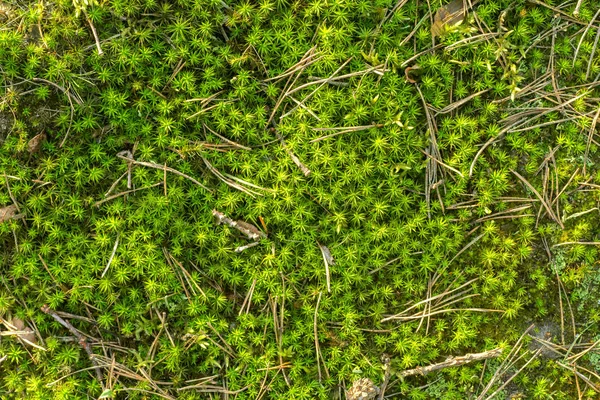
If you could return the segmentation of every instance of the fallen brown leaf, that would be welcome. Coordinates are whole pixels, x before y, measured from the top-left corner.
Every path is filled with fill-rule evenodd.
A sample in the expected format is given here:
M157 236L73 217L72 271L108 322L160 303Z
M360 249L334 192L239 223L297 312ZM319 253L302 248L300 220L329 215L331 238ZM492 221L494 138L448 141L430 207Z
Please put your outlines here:
M405 68L405 77L409 83L416 83L417 81L411 77L411 72L417 70L418 70L421 68L417 65L413 66L410 66Z
M43 132L39 134L30 139L28 143L28 150L30 154L32 154L38 152L41 147L41 146L46 139L46 134Z
M15 332L21 332L14 335L23 340L26 344L35 345L37 344L37 339L34 331L33 331L26 325L24 321L16 317L11 317L13 318L7 320L8 326L9 330Z
M0 208L0 223L4 222L10 219L13 219L17 214L18 208L14 205L10 205L5 207Z
M464 0L452 0L452 1L438 9L434 17L434 21L431 28L431 33L434 38L441 35L450 27L461 24L465 17L466 11Z

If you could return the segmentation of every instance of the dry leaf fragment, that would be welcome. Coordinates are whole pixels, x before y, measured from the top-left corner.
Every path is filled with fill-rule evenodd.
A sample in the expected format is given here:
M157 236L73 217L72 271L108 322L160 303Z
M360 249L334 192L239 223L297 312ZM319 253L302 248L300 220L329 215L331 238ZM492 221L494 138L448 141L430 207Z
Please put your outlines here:
M319 243L318 243L324 259L329 265L335 265L335 261L328 247Z
M11 319L5 320L5 326L9 329L8 333L12 334L25 342L26 344L35 346L37 342L36 336L34 331L27 326L24 321L16 317L9 318Z
M411 77L411 73L420 69L420 67L419 65L415 65L413 66L409 66L405 68L405 77L409 83L416 83L417 81Z
M321 244L317 242L318 245L322 253L323 258L325 266L326 280L327 289L328 293L331 293L331 283L329 266L331 265L335 265L335 262L333 257L328 247Z
M46 134L43 132L39 134L30 139L28 143L28 152L31 154L38 152L40 150L41 146L46 139Z
M0 22L4 22L8 20L12 17L13 13L12 11L13 11L11 6L0 1Z
M0 208L0 223L7 221L14 218L18 218L17 213L18 209L17 209L16 205L11 205L4 207Z
M347 400L372 400L380 393L380 389L368 378L361 378L354 382L351 388L347 391L346 396Z
M450 27L456 26L461 24L465 18L466 10L464 0L452 0L452 1L438 9L434 17L434 21L431 28L432 37L440 36Z

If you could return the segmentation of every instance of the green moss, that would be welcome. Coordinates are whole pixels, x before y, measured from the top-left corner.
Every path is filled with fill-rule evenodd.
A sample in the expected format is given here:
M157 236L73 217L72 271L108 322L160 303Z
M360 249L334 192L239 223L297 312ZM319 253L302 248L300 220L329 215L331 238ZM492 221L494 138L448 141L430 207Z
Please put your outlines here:
M429 13L444 2L407 2L393 12L393 1L233 1L207 0L160 2L153 0L86 2L63 0L52 3L17 1L0 3L0 214L0 312L6 332L16 317L37 332L36 349L13 334L0 340L0 393L7 398L210 398L228 390L239 399L337 399L360 376L383 383L382 353L391 356L392 376L386 393L417 399L478 397L526 328L533 323L540 329L530 335L560 345L561 357L581 351L599 335L598 283L598 150L593 130L597 119L598 52L595 46L594 8L584 2L576 19L570 7L526 1L483 1L468 12L463 22L432 42ZM577 395L574 372L538 350L540 341L530 337L517 355L525 355L488 389L491 395L535 353L537 357L501 392L503 396L568 399ZM506 349L501 358L398 380L397 372L440 362L448 357L500 348ZM214 223L213 208L266 234L257 244L232 225ZM68 329L40 309L46 304L88 338L94 362ZM595 350L576 361L585 369L599 368ZM20 218L1 217L15 201ZM102 383L97 379L94 365L102 370ZM421 300L439 295L430 306ZM98 32L100 55L92 30Z

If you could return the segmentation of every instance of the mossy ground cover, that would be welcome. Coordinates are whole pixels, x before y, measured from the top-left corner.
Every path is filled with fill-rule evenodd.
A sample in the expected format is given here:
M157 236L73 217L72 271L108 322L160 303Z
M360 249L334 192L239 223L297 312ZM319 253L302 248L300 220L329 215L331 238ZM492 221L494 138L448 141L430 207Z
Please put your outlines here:
M0 390L2 398L53 399L124 398L139 399L343 399L354 381L370 379L382 398L433 399L527 398L532 399L597 399L600 359L594 345L600 334L598 243L600 239L598 134L600 61L598 4L593 1L513 1L321 0L172 0L36 1L0 0L0 297ZM494 356L424 374L406 372L467 354L482 353Z

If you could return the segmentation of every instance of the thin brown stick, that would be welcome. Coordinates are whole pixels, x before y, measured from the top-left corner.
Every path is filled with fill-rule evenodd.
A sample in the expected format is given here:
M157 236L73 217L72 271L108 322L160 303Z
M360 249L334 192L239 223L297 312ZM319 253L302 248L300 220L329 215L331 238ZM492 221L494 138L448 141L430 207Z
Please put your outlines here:
M166 197L168 196L167 191L167 174L166 163L164 163L163 168L163 188L164 196Z
M585 78L586 82L588 80L594 57L598 44L600 37L600 30L597 30L593 45L592 50L590 54L587 66Z
M444 48L444 51L448 51L465 46L466 45L471 45L482 41L486 41L490 38L494 38L498 36L504 36L506 32L492 32L488 33L485 33L474 36L468 37L464 39L460 40L449 45Z
M598 109L595 114L590 127L586 144L586 146L583 163L583 175L586 176L586 169L589 158L589 153L591 144L597 123L600 116L600 107L599 105Z
M395 319L405 314L423 304L425 304L434 300L440 299L448 295L458 291L470 285L479 279L478 278L474 278L452 290L447 290L442 293L425 299L409 307L403 311L399 313L389 317L382 319L381 322L384 322ZM467 289L468 291L472 289Z
M266 371L265 376L262 382L261 381L261 386L259 389L258 395L256 396L256 400L262 400L262 399L269 389L278 375L283 369L277 369L275 374L269 383L266 386L265 384L268 377L269 371Z
M164 166L159 164L148 162L134 160L130 151L124 151L117 154L117 157L121 158L133 164L138 165L144 166L160 170L165 170L174 174L185 178L189 180L198 185L204 189L212 193L213 191L205 186L195 179L189 176L170 167Z
M161 185L163 185L163 182L159 182L152 185L126 191L110 196L95 203L94 202L94 206L98 207L102 204L106 202L125 195L142 190L152 188Z
M543 123L522 128L514 129L510 129L509 132L513 133L522 132L547 126L559 124L559 123L572 121L577 119L581 119L589 114L581 114L583 115L578 115L573 117L565 118L558 120L550 121Z
M599 211L600 209L597 207L596 207L591 208L591 209L576 213L570 215L564 218L563 217L563 221L566 221L570 219L579 217L587 214L594 211Z
M110 195L114 189L115 189L118 184L128 173L127 171L126 171L113 183L109 189L105 194L105 197Z
M318 242L317 242L323 257L325 268L326 282L327 292L331 294L331 283L329 266L334 265L333 258L331 255L330 251L326 246L322 245Z
M219 104L215 104L206 108L204 108L191 115L186 117L186 120L188 120L200 115L217 107L218 107ZM225 103L231 103L234 101L225 101Z
M425 191L425 202L426 202L428 218L431 218L430 207L430 200L431 190L437 181L438 160L442 160L443 158L439 151L436 135L437 135L437 128L435 118L430 114L428 105L418 85L415 83L415 87L419 95L422 102L427 122L430 139L429 147L425 154L428 155L431 153L431 159L426 164ZM444 207L440 197L440 203L443 209Z
M45 348L35 343L36 332L32 330L32 329L25 325L24 321L19 320L20 324L18 327L15 318L9 321L4 319L0 316L0 323L4 324L8 329L8 331L0 331L0 336L16 336L18 340L23 342L28 345L36 348L43 351L47 351ZM39 337L39 331L38 334Z
M235 353L234 349L230 346L220 334L212 325L208 320L207 323L207 324L212 331L219 337L227 349L226 350L227 353L233 358L235 358Z
M320 350L318 336L317 322L318 314L318 309L320 302L322 294L322 292L319 292L319 297L318 295L317 303L315 309L313 325L314 336L314 340L316 353L317 364L318 370L319 382L323 381L322 380L322 376L320 364Z
M37 78L32 78L32 81L37 82L42 82L50 85L58 89L64 93L69 99L73 99L79 106L83 105L83 102L77 97L71 94L69 90L55 83L45 79L35 77Z
M571 365L567 365L559 361L556 361L557 364L562 367L571 371L575 374L575 376L580 378L593 390L598 393L600 393L600 385L598 384L593 383L590 379L578 371L577 370L575 366Z
M306 67L306 57L311 55L315 51L315 46L306 52L302 58L297 64L299 68L298 67L296 75L296 70L291 74L289 76L282 92L280 96L279 96L267 122L267 127L273 120L276 113L291 89L300 77L304 71Z
M381 385L378 400L384 400L386 390L390 380L392 372L391 363L391 359L388 355L384 354L382 357L383 366L384 372L384 379L382 384Z
M256 371L266 371L282 369L287 368L291 368L293 364L291 362L287 362L282 365L277 365L272 367L262 368L257 369Z
M103 375L100 367L97 363L95 359L90 345L85 337L67 321L61 317L47 305L45 305L40 308L44 313L49 315L71 332L78 340L79 344L86 352L90 360L95 367L96 374L97 378L104 389Z
M351 132L355 132L375 128L379 128L384 126L384 124L372 124L370 125L359 126L351 127L325 128L313 128L313 131L337 131L337 132L314 139L308 143L313 143L317 142L333 137L343 134Z
M600 340L598 340L584 350L579 353L569 356L566 360L570 362L570 363L574 363L597 346L600 344Z
M327 83L334 81L336 81L358 76L364 75L375 71L379 71L383 66L383 64L379 64L379 65L368 68L364 70L350 73L338 76L332 76L328 78L325 78L314 81L308 82L293 89L287 92L286 95L287 96L291 95L307 87L312 86L316 84ZM350 60L349 60L343 65L345 66Z
M288 155L305 176L307 177L311 174L311 170L303 164L297 156L290 150L282 136L277 132L276 134L282 145L282 146Z
M577 368L579 368L586 372L587 372L593 376L597 379L600 380L600 376L597 373L590 370L582 366L578 365ZM597 388L600 388L600 385L596 385Z
M449 265L450 264L465 251L482 238L486 234L481 234L479 235L473 239L466 245L452 258L448 264Z
M163 92L167 87L184 67L185 66L187 62L182 59L181 59L176 66L174 71L165 84L162 89Z
M528 361L499 387L499 388L486 398L486 400L490 400L492 399L504 389L515 377L528 366L531 362L535 360L540 353L541 353L542 349L541 348L536 351Z
M353 59L350 58L340 66L329 78L324 79L318 79L308 83L300 86L301 88L308 87L307 85L314 84L321 84L311 92L299 102L292 109L281 115L280 120L284 118L289 115L296 110L298 106L304 105L306 101L307 101L326 84L330 84L334 82L334 77ZM292 94L296 91L296 89L292 90L286 88L286 92L282 95L281 100L288 96L291 98ZM295 81L289 86L292 87Z
M466 311L477 312L482 312L486 313L491 312L504 313L504 310L493 309L473 308L452 308L439 310L433 312L425 313L420 313L415 315L404 317L397 317L393 319L403 321L408 321L420 319L424 317L429 317L445 313L454 312ZM478 294L473 294L461 299L457 300L451 303L455 303L464 299L478 296Z
M567 13L561 10L560 8L554 7L542 1L538 0L528 0L528 2L545 7L553 11L558 14L567 21L581 25L588 25L584 22L577 19L573 18ZM599 27L595 25L594 24L594 28L598 29ZM591 26L593 20L592 20L589 25Z
M583 0L578 0L575 7L573 11L573 15L576 17L579 16L579 11L583 2Z
M452 103L442 109L438 111L435 111L436 116L441 114L445 114L450 112L456 109L465 104L471 100L489 91L491 89L486 89L472 94L462 99Z
M593 17L587 25L586 23L586 27L580 38L579 42L576 48L574 53L572 66L574 67L576 62L579 51L582 44L588 32L592 26L592 25L600 13L600 8L594 15Z
M104 278L105 274L106 274L113 260L116 253L119 242L119 236L117 235L112 252L106 266L101 275L101 278Z
M564 229L564 226L562 222L554 213L552 209L543 198L535 188L522 176L517 172L511 169L510 171L526 185L536 196L540 201L548 213L549 216L553 219Z
M277 296L273 297L270 297L267 305L270 304L271 306L271 311L273 318L273 327L275 336L275 340L277 344L279 352L279 363L280 365L284 364L283 359L282 349L283 341L283 329L277 317ZM291 388L291 383L287 375L282 368L281 371L285 381L289 388ZM265 327L266 330L266 324Z
M421 52L416 54L412 57L404 61L399 67L403 68L409 65L415 60L419 58L421 56L429 53L444 47L444 45L442 44L438 44L434 46Z
M210 172L227 185L231 187L241 191L253 197L262 195L262 194L251 190L237 183L232 180L233 179L240 181L240 179L234 178L228 179L228 177L223 174L212 165L205 157L201 157L206 166ZM255 187L259 189L266 190L255 185L252 185L244 181L248 186Z
M209 127L205 124L203 124L203 127L219 138L235 148L237 148L250 151L252 150L250 147L244 146L225 137L216 132Z
M191 274L186 270L182 263L175 259L173 255L167 251L165 250L166 254L173 262L179 266L182 272L183 276L190 287L190 288L192 292L195 296L199 296L198 295L194 290L194 286L206 299L208 297L207 296L205 292L200 287L192 278Z
M565 345L565 339L564 318L564 314L562 298L562 294L560 284L560 278L558 272L558 270L555 270L557 281L559 300L560 319L561 331L561 344Z
M532 207L531 203L526 205L517 207L503 211L491 214L480 218L475 221L477 223L482 222L489 219L493 219L498 216L514 213L528 209Z
M264 83L276 80L280 80L294 74L300 70L304 69L308 66L318 61L325 56L320 56L315 59L312 58L316 56L320 53L315 53L316 46L308 50L297 63L292 66L285 71L281 74L277 76L263 80Z
M494 383L512 367L522 356L515 359L517 353L519 352L523 345L523 340L530 330L533 329L534 325L530 325L520 337L510 351L506 358L501 364L478 397L477 396L477 400L482 400L487 392L493 387ZM511 379L517 375L515 374ZM488 397L489 400L492 397Z
M569 297L564 286L564 285L560 279L558 280L559 286L562 290L570 313L571 321L571 325L573 337L573 341L577 338L577 334L574 314Z
M464 176L461 172L454 168L446 164L437 158L433 156L422 150L420 150L423 154L433 160L437 163L450 170L456 173L460 176L464 178Z
M103 55L104 53L101 47L100 41L95 27L88 14L84 11L86 19L92 31L95 42L97 49L98 55Z
M12 192L6 173L4 173L4 176L7 188L8 193L11 200L17 213L10 212L11 206L5 207L0 210L0 222L9 219L16 219L21 217L17 214L22 212Z
M244 309L247 309L246 313L250 312L249 311L255 286L257 282L257 279L254 279L250 287L238 314L239 315L241 315L244 311Z
M556 244L553 245L552 248L568 245L596 245L600 246L600 242L589 242L579 241L581 242L574 241L570 241L572 242L564 242Z

